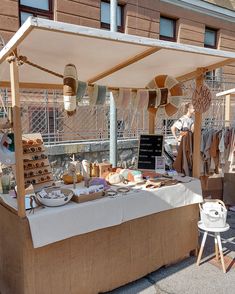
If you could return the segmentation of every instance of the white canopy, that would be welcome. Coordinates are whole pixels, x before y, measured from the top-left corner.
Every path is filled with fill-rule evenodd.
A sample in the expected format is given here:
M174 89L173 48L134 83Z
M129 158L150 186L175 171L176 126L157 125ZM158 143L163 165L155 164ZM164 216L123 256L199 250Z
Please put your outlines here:
M9 66L6 59L14 49L18 49L16 54L26 56L29 61L63 75L64 66L68 63L73 63L77 66L79 80L97 83L112 87L119 87L142 88L155 76L161 74L165 74L173 76L182 80L195 77L195 73L196 69L202 67L206 70L210 70L230 63L235 62L235 53L187 45L118 33L59 22L38 18L30 17L16 33L4 48L0 52L0 85L3 85L10 81ZM28 83L53 84L62 85L62 79L53 75L44 72L27 64L25 64L20 67L20 83Z

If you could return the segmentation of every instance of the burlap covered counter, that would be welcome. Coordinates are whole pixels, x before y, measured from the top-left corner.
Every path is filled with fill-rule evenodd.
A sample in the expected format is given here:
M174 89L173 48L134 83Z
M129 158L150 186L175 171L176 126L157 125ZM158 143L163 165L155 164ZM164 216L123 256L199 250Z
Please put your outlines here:
M139 278L151 272L164 265L172 263L184 257L197 248L198 242L197 224L198 218L198 204L193 204L164 211L135 219L116 225L76 236L38 248L33 248L28 219L21 219L2 205L0 205L0 293L5 294L40 294L44 293L59 294L79 294L105 292Z

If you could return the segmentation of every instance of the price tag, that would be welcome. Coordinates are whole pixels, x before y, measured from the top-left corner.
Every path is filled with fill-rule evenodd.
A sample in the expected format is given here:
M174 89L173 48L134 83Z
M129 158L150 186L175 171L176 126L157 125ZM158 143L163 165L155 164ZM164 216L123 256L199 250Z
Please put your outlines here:
M155 169L156 173L165 173L165 158L162 156L156 156L155 159Z

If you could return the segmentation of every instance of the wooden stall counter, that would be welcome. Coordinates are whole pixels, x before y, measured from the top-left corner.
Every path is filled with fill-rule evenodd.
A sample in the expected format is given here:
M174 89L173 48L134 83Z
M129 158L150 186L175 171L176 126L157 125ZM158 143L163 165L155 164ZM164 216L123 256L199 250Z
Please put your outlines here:
M0 204L0 290L2 294L35 294L50 293L54 294L75 293L85 294L103 292L110 290L135 280L165 265L173 263L186 256L198 246L197 222L198 218L198 204L166 211L130 221L123 224L77 236L42 247L34 249L32 243L30 231L27 219L21 219Z
M108 291L135 280L165 265L173 263L185 257L198 246L198 234L197 229L199 196L191 205L184 199L185 205L140 217L128 220L122 223L84 233L39 247L34 249L29 222L29 218L20 218L1 203L0 208L0 290L1 294L36 294L49 293L53 294L76 293L88 294ZM93 211L97 203L101 203L104 207L106 203L114 203L116 208L121 207L120 203L125 204L122 208L123 216L131 209L131 213L126 219L134 217L135 206L128 206L129 201L142 201L142 194L138 194L114 199L101 199L80 204L70 203L63 207L69 211L75 209L81 209L85 211L85 207ZM176 204L180 196L173 193L174 187L165 187L165 199L173 197ZM57 208L47 208L39 210L45 214L43 219L55 212ZM157 195L150 194L149 199L156 200ZM83 226L77 212L78 225ZM104 219L111 212L102 213ZM187 199L187 192L183 195ZM74 216L72 221L77 222ZM36 212L33 218L37 218ZM66 223L66 219L61 220Z

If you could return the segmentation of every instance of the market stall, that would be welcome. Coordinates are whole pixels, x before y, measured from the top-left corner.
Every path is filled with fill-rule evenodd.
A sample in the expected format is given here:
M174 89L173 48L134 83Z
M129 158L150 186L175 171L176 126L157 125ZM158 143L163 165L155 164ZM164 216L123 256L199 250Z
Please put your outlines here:
M198 210L197 203L202 202L200 181L194 178L187 183L178 183L173 187L164 187L155 192L147 190L128 190L128 194L78 204L71 202L59 208L39 208L33 215L25 212L25 189L19 87L52 88L62 88L63 67L71 62L77 66L79 79L90 84L104 85L112 91L120 88L145 89L147 84L156 76L166 74L183 81L196 78L198 88L202 83L204 73L235 61L234 53L190 46L100 30L35 18L29 18L4 48L0 51L0 64L2 71L0 87L12 87L13 126L15 138L15 166L17 189L17 202L11 203L5 194L1 199L0 212L0 292L5 293L94 293L107 291L136 279L164 265L169 264L187 255L197 248L198 241L197 226ZM197 159L199 155L201 114L196 112L194 150L194 176L199 177L199 168ZM154 133L155 110L150 111L149 128L150 133Z

